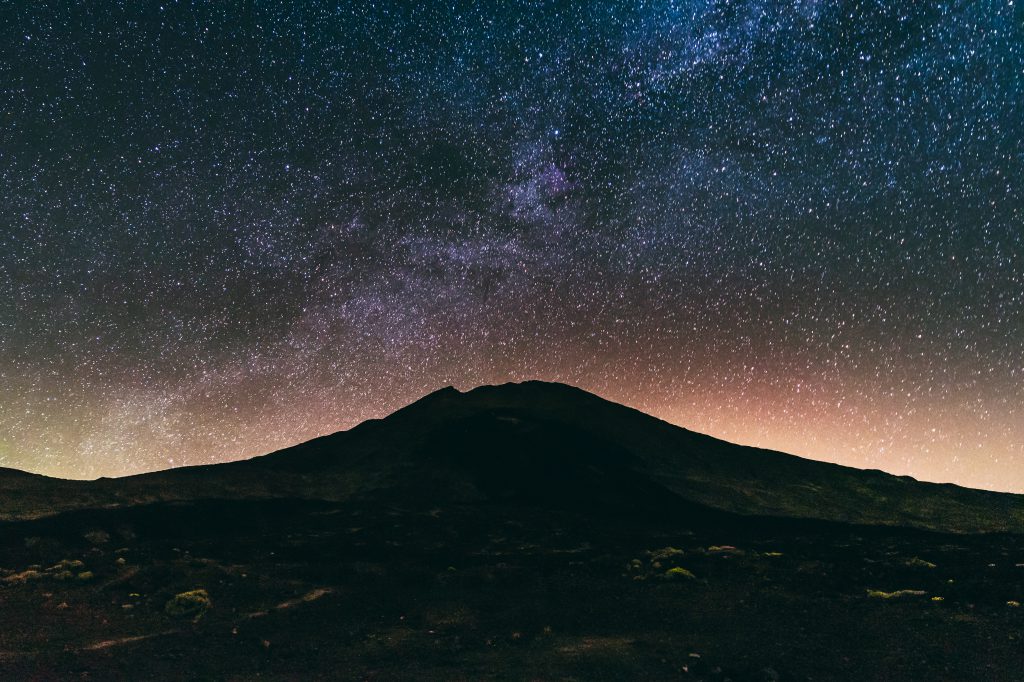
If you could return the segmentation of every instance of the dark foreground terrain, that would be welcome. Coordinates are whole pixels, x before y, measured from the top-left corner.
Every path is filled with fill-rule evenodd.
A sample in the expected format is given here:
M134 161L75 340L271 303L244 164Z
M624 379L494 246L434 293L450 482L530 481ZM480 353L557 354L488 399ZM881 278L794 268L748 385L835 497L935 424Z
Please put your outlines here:
M1019 680L1024 678L1024 543L1021 497L929 484L740 447L686 431L568 387L532 383L459 393L444 390L377 422L246 462L95 482L59 481L7 471L0 480L0 680L274 679L412 680Z
M126 510L75 512L49 519L2 526L0 665L2 679L535 679L828 680L832 679L1019 680L1024 672L1024 610L1014 604L1024 596L1024 539L1014 535L963 536L797 522L742 520L707 512L660 525L620 515L574 513L513 506L410 508L287 501L153 505ZM209 601L191 604L175 595L204 589Z

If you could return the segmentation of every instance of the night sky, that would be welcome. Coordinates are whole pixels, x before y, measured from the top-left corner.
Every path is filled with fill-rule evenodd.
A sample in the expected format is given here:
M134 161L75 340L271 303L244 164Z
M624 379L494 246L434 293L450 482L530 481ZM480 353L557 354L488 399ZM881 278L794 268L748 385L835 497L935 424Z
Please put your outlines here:
M109 476L256 455L383 415L435 389L538 378L568 382L686 427L737 442L927 479L1024 493L1024 13L1019 0L951 2L719 1L430 3L165 2L13 2L0 7L0 465L71 478Z

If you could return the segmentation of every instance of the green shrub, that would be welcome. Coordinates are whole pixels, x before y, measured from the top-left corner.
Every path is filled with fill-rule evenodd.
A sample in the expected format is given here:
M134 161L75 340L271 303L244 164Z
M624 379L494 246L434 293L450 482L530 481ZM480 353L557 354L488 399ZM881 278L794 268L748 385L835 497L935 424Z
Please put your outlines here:
M664 572L664 577L671 580L686 579L694 579L695 575L690 571L684 568L678 567L674 567Z
M172 616L178 617L193 616L197 619L201 617L212 605L209 595L205 589L197 589L177 594L165 604L165 613Z

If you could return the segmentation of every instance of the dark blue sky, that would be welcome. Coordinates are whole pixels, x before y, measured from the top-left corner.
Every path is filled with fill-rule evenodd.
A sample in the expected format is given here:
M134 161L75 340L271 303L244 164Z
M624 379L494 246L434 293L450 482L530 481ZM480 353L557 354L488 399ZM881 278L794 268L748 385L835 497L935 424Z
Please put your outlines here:
M71 477L109 475L252 455L381 415L435 388L531 378L565 380L713 435L835 461L973 485L1024 491L1024 12L1006 0L958 3L812 2L411 3L16 3L1 9L0 192L0 464Z

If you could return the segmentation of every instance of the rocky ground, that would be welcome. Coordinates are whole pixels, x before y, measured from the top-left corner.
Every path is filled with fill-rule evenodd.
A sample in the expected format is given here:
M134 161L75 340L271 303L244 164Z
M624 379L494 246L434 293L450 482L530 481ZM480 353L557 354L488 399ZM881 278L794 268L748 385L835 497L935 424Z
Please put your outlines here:
M1012 535L962 536L817 523L746 520L720 515L657 520L514 506L404 508L385 502L340 504L275 501L196 503L81 512L0 526L0 613L0 676L4 679L426 679L657 680L1021 679L1024 626L1024 538Z

